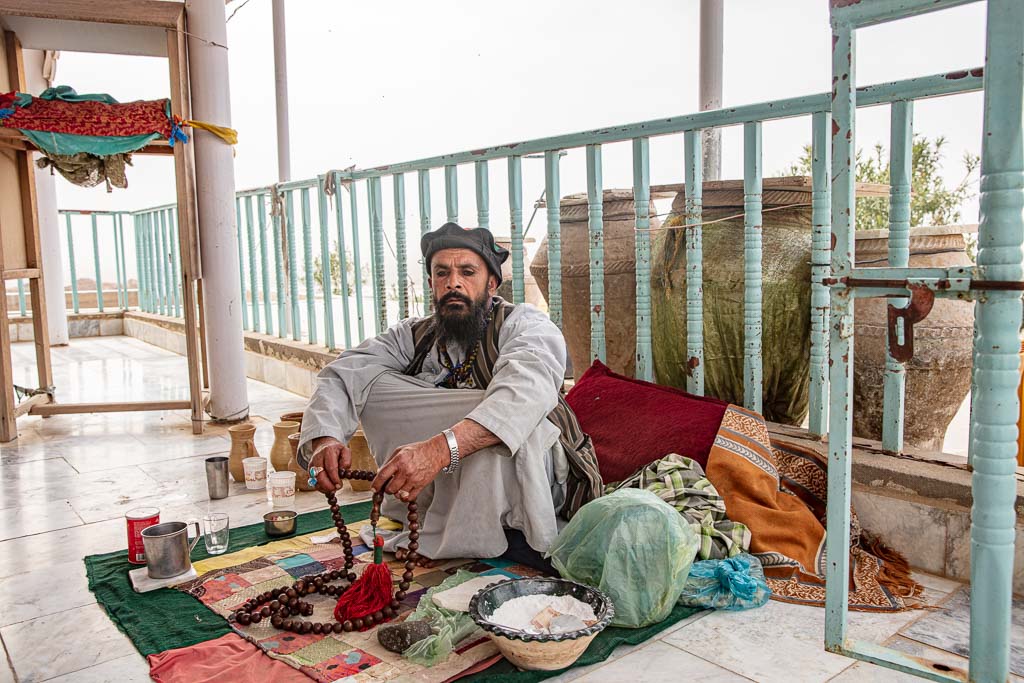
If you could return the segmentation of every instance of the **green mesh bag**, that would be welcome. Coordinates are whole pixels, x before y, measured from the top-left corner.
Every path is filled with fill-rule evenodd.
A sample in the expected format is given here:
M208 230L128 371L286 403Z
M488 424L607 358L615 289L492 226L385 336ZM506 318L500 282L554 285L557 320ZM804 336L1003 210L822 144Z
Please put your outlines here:
M667 617L680 596L699 547L699 540L684 518L673 508L648 490L624 489L602 497L583 506L558 536L548 553L553 565L564 578L599 588L612 599L615 609L614 626L638 628L662 621Z

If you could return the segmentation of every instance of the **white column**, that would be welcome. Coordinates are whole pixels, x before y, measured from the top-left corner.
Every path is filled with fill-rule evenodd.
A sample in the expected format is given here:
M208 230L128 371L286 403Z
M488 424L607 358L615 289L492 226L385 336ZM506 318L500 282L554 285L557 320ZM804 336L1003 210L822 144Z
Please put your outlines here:
M702 111L722 108L723 56L723 35L724 31L723 0L701 0L700 9L699 66L700 71L699 84L699 106ZM703 164L703 177L704 181L720 179L721 165L721 134L719 129L704 129L703 134L704 159Z
M243 304L239 287L239 269L234 210L235 190L232 147L207 131L192 129L196 169L196 188L202 264L210 394L207 411L214 420L228 421L243 419L248 415L248 405L241 312ZM186 0L192 115L194 119L230 127L231 121L225 5L223 0Z
M273 0L272 5L276 116L277 150L279 175L278 182L284 182L290 180L290 150L288 104L286 29L284 0Z
M55 183L55 179L47 170L36 170L35 180L42 260L42 267L44 275L44 291L46 303L50 345L67 345L69 340L63 266L62 244Z

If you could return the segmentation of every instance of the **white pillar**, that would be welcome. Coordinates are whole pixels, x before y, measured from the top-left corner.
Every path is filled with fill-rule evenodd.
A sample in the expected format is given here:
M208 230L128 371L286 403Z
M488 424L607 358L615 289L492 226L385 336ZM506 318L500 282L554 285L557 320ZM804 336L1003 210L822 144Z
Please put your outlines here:
M196 170L196 187L205 308L207 364L209 369L210 395L207 411L214 420L227 421L243 419L248 415L248 407L241 310L244 305L239 287L239 269L235 222L234 199L235 189L232 148L210 132L192 128ZM192 115L194 119L230 127L231 121L225 5L223 0L186 0Z
M275 84L276 121L278 169L278 182L284 182L290 180L290 150L288 104L287 63L285 9L285 0L273 0L272 5Z
M49 340L51 345L67 345L69 340L63 267L62 244L56 192L55 179L49 171L36 169L35 180L42 260Z
M700 71L699 88L699 105L701 111L722 108L723 56L723 35L724 31L723 0L701 0L700 9L699 66ZM703 133L703 177L704 181L720 179L721 167L721 134L719 129L705 129Z

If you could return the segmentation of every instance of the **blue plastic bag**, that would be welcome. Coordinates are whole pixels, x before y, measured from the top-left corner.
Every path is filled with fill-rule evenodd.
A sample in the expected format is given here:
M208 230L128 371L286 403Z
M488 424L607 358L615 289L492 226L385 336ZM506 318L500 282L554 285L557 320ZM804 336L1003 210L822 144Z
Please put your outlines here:
M685 606L730 610L741 610L763 606L770 598L771 592L768 586L759 560L751 554L743 553L727 559L719 560L707 560L694 562L678 602Z

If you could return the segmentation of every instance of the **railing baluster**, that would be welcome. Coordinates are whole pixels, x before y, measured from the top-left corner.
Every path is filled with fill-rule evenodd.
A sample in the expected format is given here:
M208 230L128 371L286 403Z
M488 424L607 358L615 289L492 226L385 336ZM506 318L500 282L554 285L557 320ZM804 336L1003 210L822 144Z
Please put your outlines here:
M247 247L247 260L251 298L251 310L252 330L257 333L261 332L260 309L258 291L258 270L256 266L256 255L252 199L252 195L246 195L244 199L245 209L245 228Z
M522 165L520 156L509 156L508 161L508 187L510 211L510 224L512 271L513 275L512 292L513 303L517 304L525 302L525 278L523 240L522 181Z
M172 289L174 301L174 317L181 317L181 311L183 295L180 273L180 265L178 245L178 239L177 218L176 209L167 209L167 219L169 232L170 250L170 264L172 276Z
M1016 426L1021 412L1018 398L1019 336L1022 312L1020 291L990 291L976 303L977 336L974 341L977 395L974 401L971 451L973 455L971 530L970 668L968 678L972 681L1006 681L1009 674L1011 633L1020 633L1011 620L1012 584L1014 565L1016 478ZM1021 143L1024 114L1024 63L1024 13L1016 0L989 0L987 7L987 30L980 194L980 217L977 262L980 278L1018 281L1024 278L1022 270L1022 199L1024 195L1024 150Z
M913 102L895 102L891 105L890 152L890 199L888 257L889 267L907 267L909 262L910 197L911 189L913 133L912 125ZM896 453L901 452L903 444L905 392L905 365L892 358L887 345L884 381L882 439L883 449ZM909 303L906 298L889 299L890 304L899 308L905 307ZM897 332L901 337L905 331L901 329Z
M149 276L148 239L148 226L146 213L140 213L136 216L139 226L139 249L140 253L139 262L139 267L141 272L140 279L140 286L144 287L144 297L140 299L140 306L143 311L151 313L152 283Z
M162 209L157 212L159 239L159 260L162 286L161 299L161 313L170 317L172 309L172 290L173 286L170 266L168 258L168 242L166 226L166 215Z
M358 334L360 343L366 338L364 318L364 306L362 288L363 273L360 249L360 243L358 221L357 183L353 180L350 186L350 214L352 223L353 245L353 259L355 275L354 289L356 300Z
M17 281L19 308L20 315L23 317L27 315L26 300L24 282L22 278L18 278ZM6 288L4 294L6 297Z
M653 376L651 318L651 296L650 283L651 261L650 212L649 139L645 137L633 139L633 185L635 212L636 293L636 355L635 378L652 382Z
M300 191L305 273L305 285L307 304L307 311L308 343L317 344L317 331L315 297L313 273L312 241L309 188L303 187Z
M477 218L478 227L489 230L489 192L488 161L476 161L474 165L475 171L475 186L476 196Z
M287 265L289 280L289 289L291 308L292 338L296 341L300 341L302 334L301 316L299 298L298 272L297 268L294 208L294 190L285 190L285 208L287 255Z
M553 323L561 329L563 325L562 318L562 298L561 285L562 278L560 232L560 198L559 149L544 152L546 205L547 209L548 265L549 282L548 291L549 316Z
M586 150L586 159L588 198L588 217L590 276L591 360L606 362L604 267L603 197L602 150L600 145L587 145Z
M284 247L282 243L282 221L284 221L284 198L275 185L271 190L270 200L272 204L271 223L275 265L275 290L277 302L277 323L278 337L283 338L287 335L288 328L287 322L288 315L286 299L286 285L284 271L285 260Z
M853 380L853 336L854 318L853 293L847 289L832 288L831 292L830 349L830 390L828 482L825 646L830 650L841 648L846 642L850 558L849 554L851 493ZM849 26L834 27L832 57L833 88L831 136L832 144L832 196L831 277L839 278L849 275L854 263L855 189L854 121L856 108L855 73L855 35Z
M453 165L449 165L444 168L445 178L446 218L446 222L458 222L458 189L457 166Z
M115 266L116 292L116 300L118 308L123 309L124 307L122 297L121 276L120 241L117 228L118 220L118 214L114 212L111 216L114 244Z
M418 175L418 186L420 221L421 236L431 230L430 182L430 170L419 170ZM429 275L424 259L422 265L422 273L424 308L424 316L432 310L432 294L429 284Z
M120 247L119 247L121 267L121 275L123 308L127 310L129 307L129 300L125 245L124 228L123 219L124 213L120 211L117 215L117 230L120 240Z
M830 312L829 291L822 281L830 274L829 256L831 232L831 200L830 195L831 143L829 136L829 113L819 112L812 115L812 215L810 345L809 431L820 436L826 434L828 415L828 333Z
M334 200L339 258L340 276L340 292L343 320L343 330L346 350L352 347L350 316L349 293L347 250L344 229L344 210L342 202L343 190L340 174L334 171L334 185L335 189Z
M98 311L103 313L104 307L102 285L102 277L100 263L100 257L97 224L97 216L94 212L91 216L92 235L94 259L94 266L96 281L97 301Z
M242 234L242 213L241 206L242 198L237 195L235 199L236 207L236 230L240 285L240 305L242 313L243 323L243 329L250 330L248 315L247 300L245 277L245 264Z
M160 299L160 292L158 272L158 247L156 214L150 211L147 215L147 242L149 250L149 257L150 279L152 286L152 301L151 312L155 314L159 313Z
M404 174L394 174L393 179L393 193L396 239L395 245L397 265L399 317L401 320L409 317L408 285L409 281L407 263Z
M703 295L702 243L703 201L702 137L700 131L688 131L684 133L686 226L685 231L686 255L686 340L688 361L687 391L699 395L704 395Z
M332 268L330 254L327 196L325 191L326 175L318 176L317 192L322 270L322 280L321 285L324 298L324 343L329 350L335 348L334 335Z
M266 202L263 194L257 194L255 198L257 209L260 256L260 263L262 279L262 289L264 309L265 327L266 334L274 335L273 310L271 294L268 247L266 235L267 224L266 217Z
M374 290L376 310L376 329L378 334L382 334L387 328L386 279L384 257L384 239L382 213L381 182L379 177L368 178L368 198L371 233L371 240L373 247L373 254L372 269L374 280Z
M744 206L745 210L744 233L745 238L744 255L744 406L758 413L762 412L763 375L762 370L762 151L762 129L760 121L744 124Z
M75 259L75 251L72 230L72 218L70 213L66 213L65 216L69 258L72 300L72 307L75 314L79 313L79 305L78 286Z
M140 215L132 213L133 223L133 242L135 251L136 263L137 297L137 303L140 310L144 310L144 287L142 271Z

